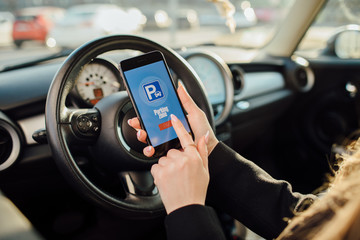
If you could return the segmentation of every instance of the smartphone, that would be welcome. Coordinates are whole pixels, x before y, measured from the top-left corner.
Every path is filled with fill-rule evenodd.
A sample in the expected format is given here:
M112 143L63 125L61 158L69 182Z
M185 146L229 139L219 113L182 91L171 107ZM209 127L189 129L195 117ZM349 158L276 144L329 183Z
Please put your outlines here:
M180 120L189 134L193 137L193 134L189 124L183 107L180 101L174 84L163 54L159 51L154 51L132 58L124 60L120 62L120 70L127 90L143 129L147 131L147 140L155 149L155 157L159 157L165 155L169 149L182 147L175 131L172 126L170 115L173 114Z

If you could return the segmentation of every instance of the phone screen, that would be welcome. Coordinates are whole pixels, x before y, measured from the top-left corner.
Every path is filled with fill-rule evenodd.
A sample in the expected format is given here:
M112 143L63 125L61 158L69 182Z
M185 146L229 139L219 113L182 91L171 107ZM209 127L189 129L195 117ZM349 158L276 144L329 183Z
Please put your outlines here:
M159 146L177 138L177 135L171 124L170 115L173 114L182 122L186 130L190 133L191 131L182 107L179 101L175 88L173 84L166 65L163 60L152 62L146 61L147 64L125 71L123 70L123 75L136 106L138 114L140 116L143 126L147 132L151 145L155 147Z

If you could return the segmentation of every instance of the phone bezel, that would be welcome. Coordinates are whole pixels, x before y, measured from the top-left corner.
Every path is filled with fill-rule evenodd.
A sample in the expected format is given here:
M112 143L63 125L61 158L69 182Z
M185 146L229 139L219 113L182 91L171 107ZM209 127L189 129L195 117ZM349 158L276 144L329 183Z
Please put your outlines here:
M145 125L141 116L139 112L137 104L134 99L128 84L128 81L125 76L124 72L131 70L153 63L160 61L163 61L173 88L179 103L182 111L184 115L190 130L189 134L193 137L194 136L190 125L187 119L185 110L181 103L172 77L165 59L164 55L159 51L152 51L147 53L131 58L124 60L120 62L119 66L123 81L131 101L134 107L136 113L138 117L142 128L146 131ZM182 147L178 138L175 138L167 142L161 144L155 147L155 152L154 157L160 157L166 154L168 150L174 148L178 149ZM149 136L147 136L147 143L151 146L151 142Z

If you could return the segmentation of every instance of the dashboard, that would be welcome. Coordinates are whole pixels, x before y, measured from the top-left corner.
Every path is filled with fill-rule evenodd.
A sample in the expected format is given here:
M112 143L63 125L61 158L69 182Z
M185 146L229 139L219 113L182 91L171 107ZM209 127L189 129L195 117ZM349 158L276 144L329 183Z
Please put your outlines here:
M300 65L298 61L290 61L291 69L290 73L284 71L285 62L281 58L270 62L246 63L233 63L225 62L225 58L211 51L202 49L192 49L179 52L188 62L200 78L206 91L208 99L213 108L217 134L219 139L232 145L233 135L243 131L243 122L254 121L252 114L263 107L276 109L277 114L286 109L295 92L311 89L312 85L310 86L306 83L300 86L296 75L292 69L303 70L307 77L312 71L308 66ZM2 73L0 77L0 89L7 89L6 91L0 90L0 109L11 117L7 118L3 117L1 121L8 123L5 128L0 126L5 132L11 132L12 136L18 136L22 139L25 145L32 146L38 145L31 136L35 131L45 128L45 118L43 108L52 79L62 62L55 61L50 63L40 65ZM100 100L116 92L125 90L116 64L121 60L139 53L120 51L99 56L83 66L76 78L76 84L67 99L67 106L73 108L91 108ZM253 127L255 131L258 124L247 126L248 131L243 132L244 137L249 139L248 144L258 136L250 131ZM2 164L7 168L11 166L10 161L5 159ZM267 122L270 115L261 116L261 121ZM16 148L14 157L19 155L22 149ZM16 126L17 135L13 131L11 126ZM173 77L175 81L182 80L177 78L175 73Z
M248 109L251 105L247 99L265 93L281 89L285 87L285 80L282 74L275 69L271 71L253 72L249 72L245 73L244 69L240 65L234 64L230 66L220 56L213 52L206 50L189 50L180 53L187 61L195 71L202 82L207 94L208 99L212 106L215 120L215 125L218 126L225 122L231 113L234 103L236 108L243 111ZM69 96L69 100L74 107L93 107L99 100L116 92L125 90L123 83L116 64L120 59L112 56L101 56L94 59L89 63L85 65L77 77L76 86ZM175 81L182 80L177 78L176 73L172 75ZM130 56L127 52L121 59ZM311 89L311 85L306 87Z

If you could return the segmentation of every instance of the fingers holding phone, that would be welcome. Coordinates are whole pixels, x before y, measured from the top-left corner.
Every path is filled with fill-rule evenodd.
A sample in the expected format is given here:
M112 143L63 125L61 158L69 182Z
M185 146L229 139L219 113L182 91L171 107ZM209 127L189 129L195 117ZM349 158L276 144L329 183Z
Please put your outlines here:
M208 154L213 150L219 141L217 139L208 121L206 116L202 110L198 107L186 91L184 87L179 82L179 86L177 91L181 102L185 109L188 114L187 118L193 131L195 138L195 143L198 143L199 139L203 136L208 132L208 140L207 144ZM139 119L135 117L129 120L128 123L130 126L137 130L137 136L138 140L144 143L148 143L146 141L147 132L141 129L141 125ZM151 158L153 152L151 148L144 150L144 155Z
M217 144L219 142L214 133L210 125L205 113L198 107L191 97L187 92L184 87L180 82L179 86L177 91L181 102L184 107L185 111L188 113L187 118L189 122L195 137L195 143L198 143L201 137L208 133L208 143L207 141L208 154L210 154Z
M201 137L196 145L193 140L182 124L176 116L172 115L171 120L174 129L180 141L183 150L171 149L166 156L160 158L158 164L154 164L152 167L151 172L154 178L154 182L158 188L165 207L168 214L181 207L193 204L199 204L204 205L206 196L207 188L209 183L208 160L207 143L209 134Z

